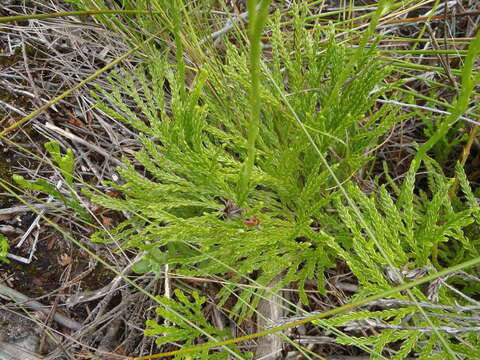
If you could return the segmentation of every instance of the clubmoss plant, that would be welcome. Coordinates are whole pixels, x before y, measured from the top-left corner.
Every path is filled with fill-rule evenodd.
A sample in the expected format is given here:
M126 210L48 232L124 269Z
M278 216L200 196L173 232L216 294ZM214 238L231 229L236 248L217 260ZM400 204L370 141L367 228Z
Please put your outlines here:
M349 267L361 285L353 300L388 294L396 306L361 310L315 323L336 336L337 342L365 349L375 358L402 359L416 353L423 359L463 356L479 359L478 325L468 305L479 291L474 272L456 271L436 280L429 287L412 289L408 294L393 291L398 283L446 268L454 268L461 262L479 256L479 206L461 165L454 171L462 192L457 198L453 180L446 177L437 163L428 157L428 151L454 142L440 142L466 109L480 76L472 70L480 44L478 34L465 59L462 90L455 105L443 106L453 112L444 121L429 128L433 135L421 146L401 189L392 181L368 195L354 182L373 155L382 135L401 118L393 105L378 105L375 100L384 93L395 99L394 88L386 82L391 69L380 60L372 36L389 1L381 1L358 45L351 47L335 42L335 27L311 26L316 17L307 16L309 4L294 5L282 19L279 11L267 20L268 1L248 1L250 16L248 38L240 30L224 41L224 53L206 59L199 50L194 62L190 61L189 44L201 45L190 26L192 40L186 39L181 17L187 7L180 1L154 0L149 20L137 18L146 31L133 34L132 42L141 41L156 29L159 13L175 47L174 65L167 61L168 53L150 48L145 62L132 72L119 71L111 77L112 93L99 88L96 95L101 110L137 129L143 148L119 170L122 182L110 184L124 195L120 199L91 193L92 199L109 208L128 211L134 215L109 233L95 233L93 241L117 241L125 247L148 252L133 270L161 273L167 264L170 271L187 275L220 276L230 283L217 294L216 305L225 305L227 299L236 297L236 305L228 311L239 320L251 314L266 288L273 292L285 285L297 284L303 304L308 302L303 283L311 278L318 281L318 291L323 292L323 270L341 258ZM203 311L206 300L193 291L190 296L176 289L174 298L158 297L158 314L165 322L148 321L146 335L158 336L157 344L180 343L187 349L208 337L207 347L213 347L231 335L228 329L221 332L208 322ZM81 213L82 209L73 191L67 198L44 180L31 184L19 176L14 179L28 189L45 191ZM73 189L73 154L61 155L58 144L48 142L48 150L57 163L66 183ZM233 347L224 347L227 352L208 353L205 348L191 357L210 358L244 357ZM439 54L443 51L386 50L390 54ZM426 184L416 184L420 163L427 171ZM440 105L438 100L400 89L413 98L421 98ZM104 1L70 0L77 5L97 3L106 8ZM350 336L364 329L376 331L376 336ZM0 261L8 244L0 237ZM135 33L118 21L112 22L127 33ZM281 280L270 290L269 285L280 275ZM266 45L260 62L262 35ZM412 64L411 69L434 67ZM268 21L267 37L261 30ZM34 112L19 123L23 123L35 116ZM354 26L353 18L342 23ZM141 290L128 277L124 280ZM124 0L120 6L135 6Z
M395 276L400 273L403 281L410 281L478 256L480 247L478 233L480 207L474 197L462 167L456 165L456 175L461 185L463 200L451 200L448 192L455 182L445 176L436 162L427 157L424 162L428 173L428 187L416 195L414 164L410 169L401 188L388 191L386 186L381 186L378 192L368 196L351 183L346 186L349 196L361 210L366 222L372 229L383 251L393 260L396 271L392 270L371 239L365 236L365 228L355 220L355 213L339 199L335 201L340 217L337 226L331 226L331 237L324 231L310 234L312 238L318 236L328 240L329 245L349 266L361 285L359 291L352 299L360 299L395 287L401 281ZM397 343L401 347L392 359L402 359L412 353L420 354L421 359L440 359L446 357L445 350L438 346L438 339L432 335L432 327L406 294L398 293L390 299L391 305L382 309L357 311L324 321L319 326L329 325L359 332L363 327L378 330L377 334L366 337L337 337L339 343L357 346L359 342L365 345L372 345L376 353L382 353L387 346ZM440 331L449 348L455 353L475 358L479 356L480 338L474 326L470 326L468 321L471 311L472 299L480 287L474 282L466 285L475 273L458 272L452 275L453 281L450 285L445 285L446 278L433 283L423 290L416 289L412 292L417 300L427 309L429 318L436 330ZM464 316L465 323L456 321L455 316ZM434 248L438 248L438 258L432 256ZM342 239L351 239L351 247L346 247L347 241ZM426 342L430 351L423 350ZM463 289L460 293L455 287ZM463 345L468 342L472 347Z
M181 290L175 289L175 299L164 297L156 297L164 306L157 307L156 312L163 319L167 320L168 324L159 324L155 321L151 320L146 321L147 329L144 333L149 336L155 336L158 345L182 342L183 348L187 348L195 344L195 342L207 332L215 342L231 337L231 333L229 329L220 330L211 325L203 313L203 307L205 303L205 297L201 297L197 292L192 292L191 301ZM230 354L226 351L216 352L202 351L195 354L195 358L202 359L232 359L232 353L239 359L249 358L252 356L248 354L243 355L235 346L230 346ZM185 322L184 318L195 324L203 330L203 332L191 327L190 323ZM189 359L192 355L183 356L178 354L174 359ZM181 313L183 317L176 315Z
M9 263L9 261L7 258L8 251L9 247L9 243L8 240L5 235L1 234L0 237L0 261L7 263Z
M56 200L61 201L64 205L73 210L85 220L90 220L90 216L83 206L75 190L76 186L74 180L74 156L72 150L69 148L64 156L61 152L59 143L55 141L49 141L44 144L44 146L54 161L53 167L58 170L67 188L67 196L63 193L55 186L45 179L38 179L33 182L27 181L22 175L14 174L12 178L17 184L26 189L33 191L39 191L47 194Z
M168 264L179 273L194 275L230 275L233 282L242 279L266 286L278 274L285 274L277 287L296 282L306 303L303 281L317 277L322 292L323 270L332 265L335 255L325 242L309 236L311 229L320 227L325 208L336 195L336 186L305 134L282 100L286 98L339 179L344 182L353 177L369 160L382 135L400 118L392 106L374 107L375 99L390 88L383 82L390 70L376 59L374 47L354 53L336 43L331 33L308 32L303 25L306 16L298 9L292 38L284 35L278 13L270 23L272 49L267 62L261 62L257 95L262 103L255 146L256 155L246 191L237 183L252 144L249 133L251 99L249 95L251 73L246 55L241 49L227 42L225 58L205 63L188 89L177 75L178 67L167 63L164 56L154 56L148 65L139 67L134 73L120 72L111 77L112 93L98 89L97 99L101 110L139 130L143 147L135 156L135 162L125 160L126 169L118 169L125 184L110 184L125 195L122 200L92 194L93 200L109 208L128 211L136 215L116 229L112 235L125 246L149 251L157 256L147 257L154 269L159 264ZM252 309L242 304L258 302L257 291L244 290L234 311L242 318ZM96 241L111 241L111 237L98 232L92 239ZM229 288L219 294L222 303L231 295ZM140 112L133 111L127 104L133 100ZM145 174L137 171L138 164L145 168Z

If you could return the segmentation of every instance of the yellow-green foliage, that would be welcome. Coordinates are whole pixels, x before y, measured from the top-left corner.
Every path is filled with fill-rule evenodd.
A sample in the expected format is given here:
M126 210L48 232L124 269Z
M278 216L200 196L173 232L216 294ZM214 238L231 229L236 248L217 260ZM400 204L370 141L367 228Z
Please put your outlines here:
M182 66L169 64L160 52L133 72L119 72L110 78L112 90L97 89L98 106L109 115L129 125L138 131L142 146L133 160L124 159L125 168L119 170L123 184L109 183L123 194L122 199L91 194L93 200L108 208L127 211L134 215L110 234L96 233L93 241L118 241L126 248L135 248L149 252L135 268L139 272L160 271L162 265L169 264L170 271L193 276L229 276L229 281L266 286L282 273L273 291L287 284L297 284L302 302L309 302L303 288L305 280L318 280L318 291L323 291L323 271L340 258L347 263L360 282L359 298L396 286L384 275L387 264L408 270L452 265L478 254L478 240L472 240L470 230L478 216L478 205L460 168L456 171L470 208L460 202L453 204L448 195L452 182L443 175L431 160L425 162L429 175L429 188L415 194L416 169L412 167L400 190L393 186L393 196L384 185L369 198L350 180L369 160L382 135L401 118L392 106L374 107L376 98L390 90L384 81L390 69L376 59L374 47L354 52L337 44L331 34L306 31L300 10L293 19L293 32L283 32L278 14L271 22L271 55L261 65L261 80L258 92L262 105L256 145L256 158L246 191L237 185L248 152L250 74L245 49L226 42L226 56L208 60L196 73L195 80L186 88ZM372 345L375 353L380 354L387 343L398 342L402 345L395 358L403 358L414 350L419 351L418 342L429 342L432 335L412 328L396 332L386 326L379 337L363 338L339 337L339 342ZM420 327L425 325L415 307L385 311L363 311L332 319L332 324L340 327L354 319L378 318L393 326L406 319ZM224 286L217 296L221 306L234 292L238 299L231 312L241 319L252 314L260 298L257 287L237 289L235 285ZM190 341L181 318L176 328L161 328L150 322L153 332L171 332ZM447 304L462 300L442 288L438 297ZM331 175L332 169L339 182L345 183L346 193L342 193ZM312 145L327 159L330 169L326 168ZM423 301L427 296L416 288L413 294ZM360 221L352 204L359 208L364 219ZM437 317L433 323L442 327L445 319ZM449 343L457 351L464 351L461 345ZM472 343L478 343L478 338L467 333ZM432 260L432 249L436 249L436 258ZM367 236L369 231L379 243Z
M304 280L313 278L332 262L336 255L324 243L308 236L312 228L324 214L323 208L335 196L334 183L309 142L308 138L288 111L281 99L286 97L341 181L348 179L369 160L369 150L376 145L380 136L399 119L394 109L388 106L372 111L375 99L389 89L381 83L389 71L375 59L373 50L366 51L356 63L355 70L338 90L341 96L325 108L341 71L354 58L351 53L331 40L324 48L320 45L327 34L311 33L298 26L295 42L283 38L278 20L274 25L272 60L270 64L262 63L262 80L259 93L263 104L257 144L257 156L245 204L241 216L224 215L225 201L236 205L240 196L237 182L242 165L247 153L249 71L245 54L230 45L223 63L213 61L200 71L184 98L173 66L166 63L159 54L147 67L140 67L134 73L117 73L111 80L112 92L99 89L99 107L112 116L139 130L143 148L135 154L136 161L146 169L146 173L136 171L133 163L125 160L126 169L119 169L125 185L111 184L125 195L125 199L115 199L94 195L94 200L110 208L130 211L138 216L114 235L126 246L149 250L161 249L163 262L174 265L179 272L198 275L236 273L234 280L255 275L257 284L266 285L278 274L284 273L284 280L277 286L296 281L302 291ZM261 221L259 226L246 226L244 220L255 215ZM253 292L247 291L241 295L249 303ZM237 310L244 315L247 309L240 302ZM133 100L139 114L126 105ZM109 238L98 234L96 241ZM221 294L225 299L230 294L227 290Z
M157 308L155 312L168 323L164 324L159 324L155 321L149 319L146 324L147 328L144 333L149 336L155 336L157 345L165 344L183 342L182 348L187 348L194 345L197 340L205 334L208 334L209 339L215 342L226 339L231 335L229 329L220 330L211 325L204 316L203 309L205 301L205 297L201 297L197 292L193 292L191 301L181 290L175 289L175 299L164 297L157 297L158 301L164 305ZM174 359L188 359L195 358L208 360L213 359L231 359L232 355L239 360L244 358L240 352L234 346L230 346L226 351L215 352L201 351L187 355L177 355ZM246 358L251 358L248 354Z
M360 209L367 225L371 228L383 251L379 251L372 239L366 236L366 229L355 217L355 212L339 198L335 201L340 221L330 227L331 236L327 235L328 229L317 236L327 241L336 254L346 262L359 281L361 290L352 299L365 297L395 287L399 282L386 276L389 262L404 276L403 281L408 281L417 276L445 267L449 267L478 256L480 251L478 231L480 208L474 198L464 172L460 165L456 165L456 176L459 180L467 201L451 200L448 194L454 180L446 178L433 160L427 157L425 164L428 174L428 188L415 194L415 175L413 165L405 178L401 189L396 188L391 196L384 185L377 192L369 197L352 184L347 185L348 195ZM382 334L369 337L337 337L340 343L358 346L358 344L373 345L374 353L381 353L386 345L401 341L402 347L393 359L403 359L412 351L421 354L423 359L441 358L446 356L443 348L423 353L423 344L432 338L431 326L406 294L399 293L393 298L400 301L393 309L378 311L358 311L326 320L325 324L342 328L346 326L361 328L362 322L371 321L368 328L375 328ZM467 274L459 274L455 284L463 284L464 296L448 287L430 287L423 292L416 288L413 293L416 299L421 302L434 326L442 333L448 344L455 352L465 354L473 358L480 357L480 352L457 342L459 337L471 344L480 344L480 338L474 327L470 327L468 319L472 314L470 298L480 289L476 283L466 284ZM463 316L464 322L456 321L456 316ZM438 252L437 258L431 255ZM434 308L428 306L433 303Z
M2 233L0 236L0 261L2 261L8 263L9 263L9 260L7 258L8 251L9 247L9 244L7 239Z

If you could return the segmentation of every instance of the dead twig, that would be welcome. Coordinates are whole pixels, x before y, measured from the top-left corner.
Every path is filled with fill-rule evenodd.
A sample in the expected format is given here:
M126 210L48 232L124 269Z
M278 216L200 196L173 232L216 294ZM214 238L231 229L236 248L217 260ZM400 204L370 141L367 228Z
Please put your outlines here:
M50 123L46 122L44 126L48 129L53 131L60 135L80 144L84 145L93 150L104 156L106 159L111 161L120 167L125 168L125 166L122 162L117 159L113 158L108 152L97 146L88 142L77 136L68 131L62 129Z
M21 305L43 313L48 316L52 308L42 304L13 289L6 286L0 283L0 297L7 300L12 300L12 299L16 302L21 303ZM82 328L82 324L61 314L57 312L53 314L53 319L61 325L70 329L74 330L78 330Z

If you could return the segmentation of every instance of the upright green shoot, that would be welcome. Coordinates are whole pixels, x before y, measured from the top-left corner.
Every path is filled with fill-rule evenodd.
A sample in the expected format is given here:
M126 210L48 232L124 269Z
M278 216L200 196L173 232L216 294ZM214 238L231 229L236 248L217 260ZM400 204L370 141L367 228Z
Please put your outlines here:
M250 73L251 77L250 94L250 98L251 116L248 127L248 141L247 146L248 150L247 157L244 164L241 169L238 185L238 196L237 203L242 206L248 194L250 185L250 181L255 160L255 144L259 129L261 100L259 92L260 86L260 72L261 50L262 49L261 38L262 32L268 16L268 9L271 0L261 0L257 6L257 0L248 0L247 5L249 13L249 31L248 29L250 44Z
M477 30L477 33L474 39L470 44L462 72L462 81L460 93L449 116L444 120L437 130L419 149L414 159L414 172L416 172L419 168L423 159L431 148L441 139L445 136L451 127L467 109L469 104L469 100L474 88L480 81L480 72L474 73L473 68L476 60L480 54L480 30Z

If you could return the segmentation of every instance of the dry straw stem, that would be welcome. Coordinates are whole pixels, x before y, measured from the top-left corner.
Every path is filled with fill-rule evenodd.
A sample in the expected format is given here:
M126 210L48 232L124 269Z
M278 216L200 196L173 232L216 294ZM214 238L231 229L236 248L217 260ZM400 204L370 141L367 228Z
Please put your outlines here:
M384 22L382 23L385 24L405 23L412 22L417 22L431 20L439 20L448 19L465 16L472 16L480 14L480 10L478 11L470 11L459 13L443 15L437 15L429 17L416 17L401 19L395 19Z
M145 40L141 45L136 46L129 51L123 55L119 57L91 75L73 87L67 90L55 98L51 100L42 106L25 117L21 119L14 124L6 128L0 132L0 137L4 136L8 133L14 130L28 121L33 119L53 105L57 103L61 100L68 96L78 89L82 87L102 74L117 65L137 51L144 45L156 37L154 35Z
M471 151L471 149L477 134L478 127L477 123L471 127L471 128L469 132L467 143L465 145L463 149L460 164L463 168L464 167L469 156ZM456 193L459 183L458 177L457 177L449 192L449 196L451 199L455 197Z
M93 10L89 11L80 11L62 12L42 14L33 14L12 16L0 17L0 23L6 23L10 22L37 19L46 19L59 17L78 16L91 16L107 14L152 14L159 13L158 11L142 10Z

